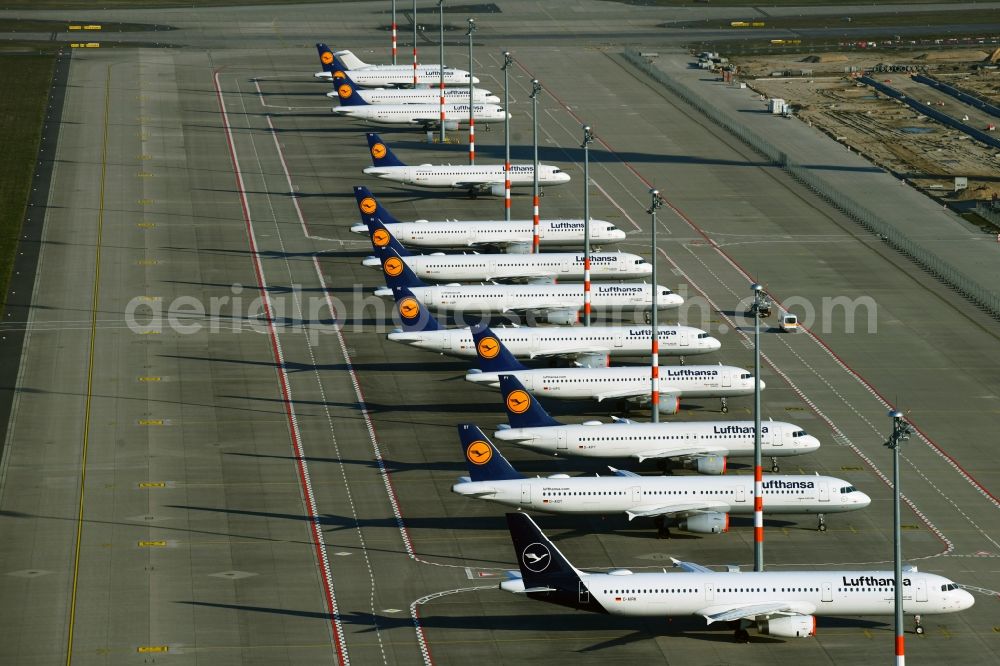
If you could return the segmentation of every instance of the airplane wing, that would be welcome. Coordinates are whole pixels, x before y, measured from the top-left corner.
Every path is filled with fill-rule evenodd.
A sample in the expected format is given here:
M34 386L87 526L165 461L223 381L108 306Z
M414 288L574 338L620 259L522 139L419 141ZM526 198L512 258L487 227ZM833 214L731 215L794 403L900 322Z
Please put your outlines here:
M541 351L531 353L530 358L557 356L563 356L587 354L607 354L609 351L609 347L585 346L565 346L555 350Z
M650 459L667 458L684 458L688 459L693 458L713 456L725 456L729 455L729 450L725 448L715 448L692 447L684 449L670 449L650 450L638 452L631 456L635 458L640 462Z
M674 517L683 517L696 514L715 511L722 512L728 512L730 507L727 503L707 500L705 501L697 501L651 504L634 507L626 512L629 520L639 517L654 517L662 515Z
M725 622L737 620L758 618L762 616L781 615L811 615L816 611L815 605L803 602L772 601L768 602L713 606L704 608L694 614L704 616L708 624L716 622Z
M522 312L546 310L571 309L575 311L579 309L580 305L574 301L544 301L508 309L507 311Z
M675 567L681 568L683 571L699 573L713 573L713 570L702 565L692 562L677 560L676 558L670 557L671 560Z
M453 188L460 189L476 188L481 191L488 191L495 185L503 186L503 181L496 183L477 181L466 182L464 181L459 181L453 184Z

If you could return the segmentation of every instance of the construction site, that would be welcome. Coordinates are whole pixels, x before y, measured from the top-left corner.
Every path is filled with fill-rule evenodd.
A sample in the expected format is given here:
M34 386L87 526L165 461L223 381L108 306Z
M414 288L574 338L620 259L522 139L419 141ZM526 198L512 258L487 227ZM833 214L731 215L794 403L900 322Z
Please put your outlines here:
M991 52L971 48L945 50L885 51L867 50L844 53L798 54L734 57L731 63L719 67L719 73L736 85L745 85L759 93L769 109L798 117L921 190L964 213L977 213L982 219L974 219L987 231L997 231L986 222L996 222L989 210L1000 195L1000 135L997 131L1000 96L1000 49Z

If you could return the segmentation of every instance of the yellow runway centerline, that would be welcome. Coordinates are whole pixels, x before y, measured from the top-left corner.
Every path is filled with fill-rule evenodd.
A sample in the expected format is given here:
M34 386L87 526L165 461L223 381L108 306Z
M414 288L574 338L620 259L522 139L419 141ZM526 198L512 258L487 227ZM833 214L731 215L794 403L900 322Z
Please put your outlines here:
M84 424L81 454L81 464L78 509L74 553L70 607L66 649L66 666L72 664L75 620L77 602L80 556L83 526L87 463L93 391L93 378L97 321L99 306L101 256L102 245L109 127L110 93L110 78L111 68L109 64L106 75L99 203L97 222L97 235L95 245L95 266L92 293L92 304Z

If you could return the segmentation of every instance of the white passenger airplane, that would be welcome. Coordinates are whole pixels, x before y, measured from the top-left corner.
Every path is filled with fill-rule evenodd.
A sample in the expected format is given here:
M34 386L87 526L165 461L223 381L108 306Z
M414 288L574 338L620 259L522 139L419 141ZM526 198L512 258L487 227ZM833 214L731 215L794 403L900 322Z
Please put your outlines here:
M451 254L438 253L423 255L411 253L396 240L391 231L374 217L368 223L370 238L376 251L381 247L390 248L400 256L412 272L421 280L428 279L441 282L500 281L527 281L537 283L551 283L583 280L584 255L580 253L486 254L473 253ZM652 266L638 255L620 252L611 253L591 252L591 278L595 280L619 280L649 277L652 273ZM369 256L361 262L366 266L381 269L381 261L378 256Z
M401 67L389 68L370 67L362 70L351 70L325 44L317 43L322 70L314 75L319 80L332 80L338 78L338 73L347 73L359 85L367 87L406 86L413 86L413 73L412 68ZM441 73L437 66L422 65L417 68L417 86L439 86ZM443 72L445 86L462 85L467 87L469 83L469 71L446 67ZM479 84L479 78L472 76L472 84Z
M595 515L625 514L630 521L636 518L654 518L661 537L669 538L671 525L698 534L716 534L729 531L729 515L750 515L754 513L754 479L752 474L719 476L645 476L612 468L613 476L570 476L560 473L547 477L525 477L516 471L480 429L472 424L460 424L458 428L462 449L470 476L461 478L451 489L454 493L518 508L557 514ZM870 505L870 498L845 480L818 475L768 475L763 480L763 505L768 515L818 515L820 531L825 531L825 514L860 510Z
M891 616L894 611L894 575L893 571L817 570L750 572L733 571L719 572L693 563L672 560L681 573L635 573L626 569L614 569L604 573L583 572L573 566L526 513L507 513L507 519L519 571L506 573L507 579L499 584L501 590L575 609L622 616L641 617L700 616L709 624L726 621L736 624L735 639L749 641L748 627L755 627L760 634L789 638L814 636L817 616ZM915 616L917 633L922 633L921 616L959 612L975 605L972 595L947 578L906 567L902 581L903 613Z
M369 234L368 221L376 220L388 226L395 238L404 246L437 249L498 248L512 254L531 253L533 229L532 220L430 221L401 222L394 218L375 198L366 187L355 186L355 193L362 222L351 227L351 232ZM584 243L584 223L582 219L550 220L539 222L539 247L543 249L562 248L582 248ZM608 222L591 219L590 224L592 248L598 249L603 245L626 240L626 233Z
M504 196L505 173L503 164L467 165L440 165L424 164L412 167L399 160L376 133L368 133L367 138L374 166L365 168L362 172L393 182L427 188L443 188L469 191L472 196L482 193L489 193L495 196ZM540 186L565 184L570 181L570 176L557 166L540 164L538 176ZM508 176L512 187L532 186L534 175L533 164L511 164Z
M543 453L559 456L611 459L632 458L639 461L677 459L703 474L725 474L728 457L752 457L754 453L754 421L650 422L640 423L621 418L609 424L591 420L581 424L564 424L552 418L537 400L531 396L513 375L500 374L500 387L508 419L495 434L496 439ZM761 426L761 454L772 459L771 473L779 473L777 457L796 456L819 450L820 442L797 426L786 422L764 421Z
M490 315L519 314L539 314L548 323L569 325L578 322L583 309L584 287L582 283L553 284L463 284L427 285L417 278L397 253L388 247L379 247L377 237L373 246L377 250L388 286L376 289L375 294L379 296L393 296L395 287L407 287L421 304L432 310L444 313ZM591 309L593 313L616 317L626 314L645 313L651 309L653 288L659 289L657 309L677 308L684 300L663 286L632 282L610 284L598 283L592 286Z
M467 381L495 388L500 388L500 375L515 376L528 393L561 399L604 400L617 399L647 404L651 398L650 368L646 366L549 368L527 368L512 356L489 327L479 325L471 330L476 346L479 367L471 370L464 376ZM752 374L741 368L719 365L694 366L660 366L660 413L674 414L679 411L681 398L721 398L723 412L728 412L728 397L751 395L754 390L754 379ZM760 381L761 391L766 385Z
M518 358L558 358L571 359L575 365L586 367L605 367L611 358L643 356L649 355L650 329L642 326L592 326L588 327L554 326L543 327L518 326L493 330L496 336ZM470 327L444 329L427 308L423 308L410 290L404 287L398 287L393 290L401 328L394 330L387 335L389 340L430 351L462 357L477 357ZM684 326L660 326L659 330L660 354L680 357L717 351L722 345L719 341L700 329Z
M446 102L443 107L436 103L385 103L373 104L368 102L360 95L354 82L347 75L334 84L341 104L332 108L334 114L375 124L386 125L412 125L427 128L439 127L441 123L441 111L443 110L445 128L451 130L458 129L460 124L469 124L470 106L467 102ZM475 121L482 123L502 122L510 116L499 104L473 103L472 108Z
M368 89L356 89L355 92L366 102L370 104L426 104L439 103L440 90L427 88L370 88ZM446 87L444 91L446 103L469 103L469 93L468 88L458 87ZM489 103L500 104L500 98L487 89L475 87L473 91L473 103ZM337 87L337 81L334 81L334 89L326 94L329 98L339 97Z

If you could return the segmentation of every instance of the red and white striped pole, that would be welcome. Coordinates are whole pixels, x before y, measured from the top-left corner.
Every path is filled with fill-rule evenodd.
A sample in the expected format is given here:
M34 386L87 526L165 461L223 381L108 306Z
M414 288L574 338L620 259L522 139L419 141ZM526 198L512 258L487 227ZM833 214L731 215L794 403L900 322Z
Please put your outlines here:
M392 16L391 25L391 53L392 59L391 61L393 65L397 65L397 33L396 10L396 1L392 0L392 7L391 12Z
M417 37L416 1L417 0L413 0L412 11L413 37L413 48L412 52L413 58L413 85L415 89L418 84L418 78L417 74L418 64Z
M538 149L538 131L537 98L542 89L541 85L537 79L532 79L532 92L530 96L532 100L533 116L533 224L532 253L539 253L539 172Z
M504 219L509 222L511 219L511 194L510 171L510 142L509 121L510 115L507 110L509 107L509 80L508 69L513 62L513 58L509 52L503 52L505 61L502 69L504 73L504 92L505 96L504 109L504 126L505 148L504 179L505 195L504 206Z
M659 422L660 412L659 368L658 309L658 288L656 268L657 262L657 211L664 203L657 189L651 189L651 206L650 206L652 237L651 236L652 276L651 320L651 420L655 423Z
M440 117L440 141L443 145L446 141L445 128L445 95L444 72L444 42L443 19L443 8L444 0L439 0L438 4L439 8L439 54L440 58L439 71L439 87L440 95L439 99Z
M582 129L584 133L582 147L584 151L584 278L584 326L591 326L591 279L590 270L591 266L590 255L590 219L589 196L589 144L593 141L594 137L590 127L585 125Z
M475 165L475 139L473 98L474 94L473 79L473 34L476 29L474 18L468 18L469 55L469 147L469 153L470 165Z
M754 572L760 572L764 571L763 554L764 528L763 521L761 423L760 404L760 307L764 296L763 287L755 282L751 287L754 299L752 310L754 321L754 425L755 429L754 438Z

